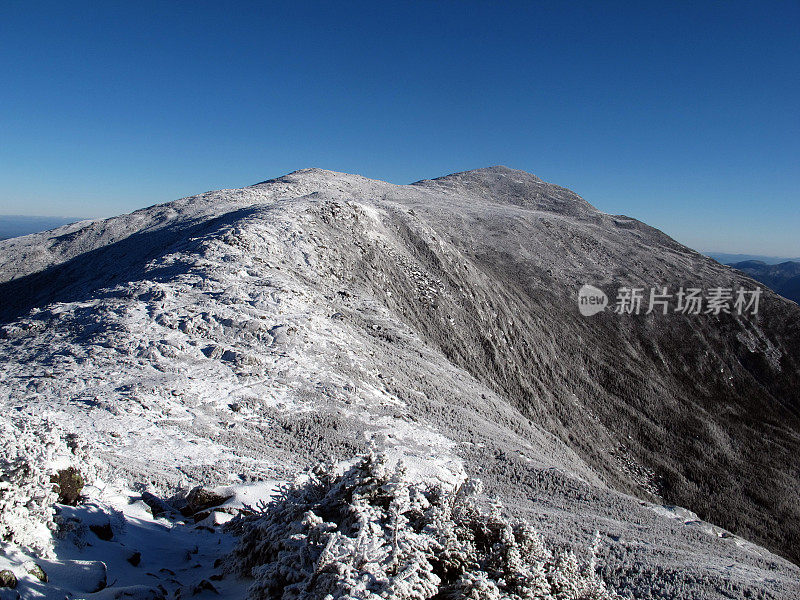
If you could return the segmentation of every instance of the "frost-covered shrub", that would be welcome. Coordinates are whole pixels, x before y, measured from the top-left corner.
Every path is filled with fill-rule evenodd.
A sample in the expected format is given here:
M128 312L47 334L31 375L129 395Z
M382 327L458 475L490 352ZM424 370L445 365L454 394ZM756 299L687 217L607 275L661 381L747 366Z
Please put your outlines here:
M229 526L240 538L228 561L228 570L255 579L250 591L251 599L321 599L325 598L414 600L421 599L525 599L582 600L616 598L595 575L593 562L581 568L571 552L552 552L529 524L504 518L498 505L489 511L480 508L477 502L481 484L476 480L468 480L454 491L410 481L401 467L391 468L383 458L370 455L340 475L332 466L316 468L293 485L283 489L280 496L251 515L237 518Z
M71 439L65 439L53 425L48 423L29 424L19 427L7 418L0 416L0 541L14 544L41 556L47 557L52 555L52 534L56 528L54 520L54 503L58 501L58 488L53 485L51 479L57 472L73 463L83 462L80 457L86 453Z

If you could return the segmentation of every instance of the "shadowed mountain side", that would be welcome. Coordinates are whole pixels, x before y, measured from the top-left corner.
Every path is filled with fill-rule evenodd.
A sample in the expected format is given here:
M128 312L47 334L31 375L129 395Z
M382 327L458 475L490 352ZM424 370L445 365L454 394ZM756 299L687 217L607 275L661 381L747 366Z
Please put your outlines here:
M388 245L408 248L416 261L414 268L439 286L428 298L411 293L401 265L377 249L368 253L339 250L343 270L368 286L450 360L468 371L536 422L558 435L616 488L648 497L653 493L697 511L701 515L799 559L792 542L800 533L797 516L798 497L794 483L800 446L798 411L800 404L800 310L771 293L762 298L761 313L751 317L700 315L598 315L590 319L578 315L575 295L582 282L593 282L614 291L619 285L717 286L755 288L755 283L678 244L660 232L635 221L594 213L583 223L515 208L475 216L474 204L466 197L457 207L423 202L387 210L386 225L395 237ZM369 238L348 225L347 231L333 228L326 238Z
M788 261L776 264L767 264L761 261L751 260L729 264L734 268L763 283L779 294L795 302L800 304L800 262Z

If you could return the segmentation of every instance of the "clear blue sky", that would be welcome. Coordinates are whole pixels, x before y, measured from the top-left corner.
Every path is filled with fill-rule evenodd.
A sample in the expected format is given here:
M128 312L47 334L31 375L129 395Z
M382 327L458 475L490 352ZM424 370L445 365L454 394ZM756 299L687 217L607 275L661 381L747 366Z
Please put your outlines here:
M0 214L107 216L211 189L239 187L303 167L316 166L401 183L499 163L522 169L575 190L601 210L638 217L698 249L800 256L800 2L509 3L441 2L422 3L270 2L237 3L61 2L2 1L0 11Z

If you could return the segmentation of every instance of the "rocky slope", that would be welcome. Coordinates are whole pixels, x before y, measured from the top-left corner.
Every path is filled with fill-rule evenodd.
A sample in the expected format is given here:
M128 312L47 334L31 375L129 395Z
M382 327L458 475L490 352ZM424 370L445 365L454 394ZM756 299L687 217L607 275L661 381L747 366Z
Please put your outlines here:
M800 307L766 291L758 315L580 315L576 290L586 282L614 294L621 285L752 288L756 283L631 218L602 214L574 193L519 171L496 167L401 186L313 168L238 190L212 192L110 219L0 242L0 407L18 424L48 419L79 436L124 483L163 493L192 483L239 484L255 479L286 480L318 459L347 459L374 446L404 460L421 478L454 482L467 473L481 477L488 491L559 543L586 548L598 530L604 542L603 575L623 596L714 598L749 593L778 598L794 597L800 569L746 539L797 562L800 528L797 480L800 461Z

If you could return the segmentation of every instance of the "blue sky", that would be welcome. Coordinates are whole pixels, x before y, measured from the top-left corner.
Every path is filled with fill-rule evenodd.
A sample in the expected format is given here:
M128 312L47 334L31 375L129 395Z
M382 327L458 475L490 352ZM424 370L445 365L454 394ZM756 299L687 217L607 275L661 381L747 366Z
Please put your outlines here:
M698 249L800 256L800 2L519 3L457 2L398 3L268 2L239 3L21 2L6 0L0 6L0 214L108 216L212 189L238 187L313 165L401 183L494 164L523 169L578 192L601 210L637 217Z

